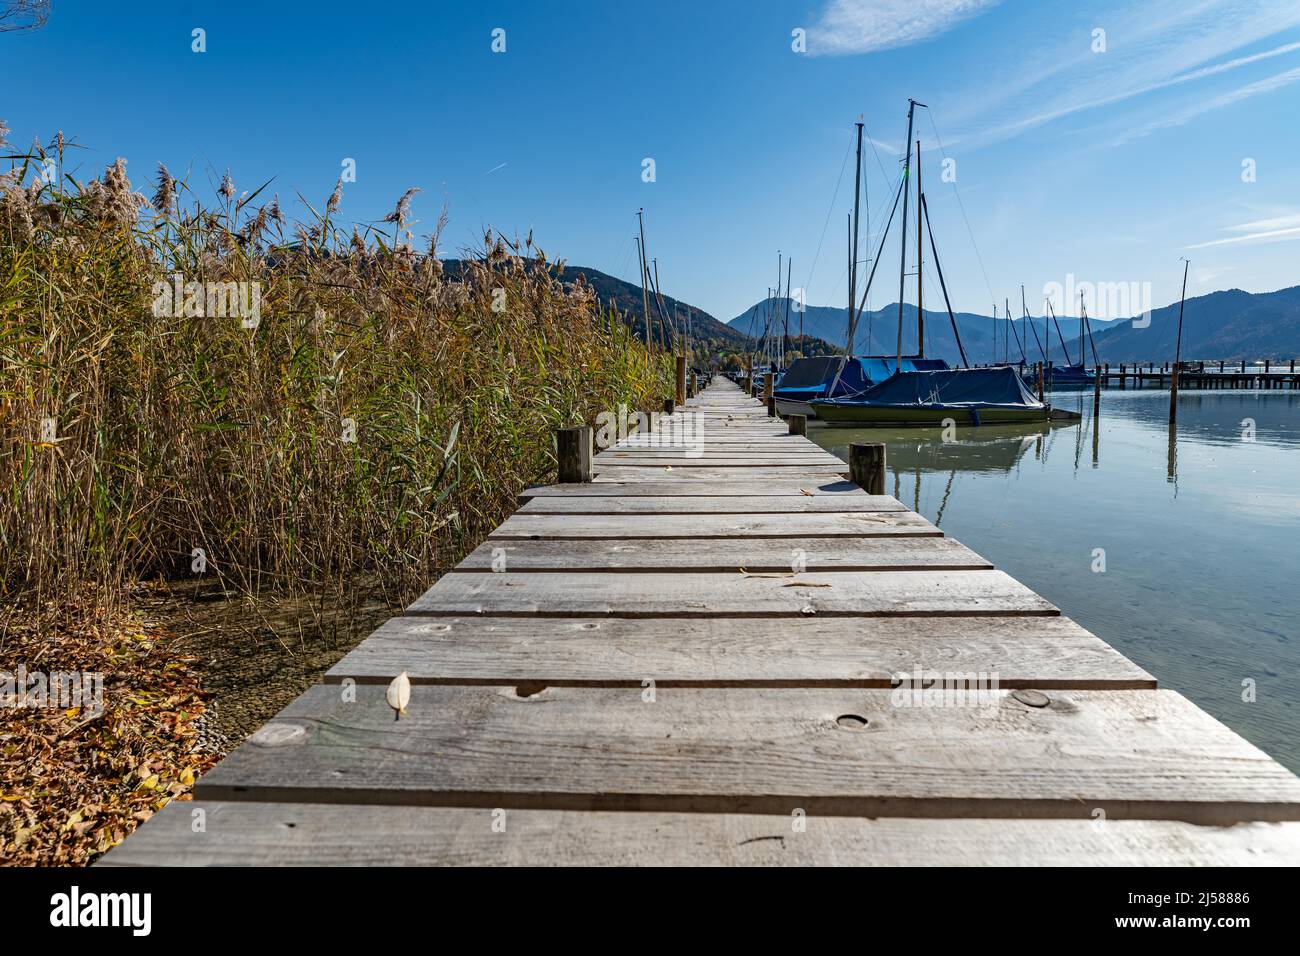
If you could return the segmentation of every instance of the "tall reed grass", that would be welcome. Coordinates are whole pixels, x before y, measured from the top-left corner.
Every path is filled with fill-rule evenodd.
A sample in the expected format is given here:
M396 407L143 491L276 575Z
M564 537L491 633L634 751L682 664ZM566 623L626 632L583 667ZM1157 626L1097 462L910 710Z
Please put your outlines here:
M382 223L348 229L338 222L342 185L298 223L290 223L265 187L240 195L228 174L209 203L162 167L151 199L134 192L121 159L88 184L60 174L67 146L61 136L20 153L0 179L0 581L5 596L61 597L90 588L103 601L142 577L190 578L206 559L205 575L250 593L269 587L345 590L364 582L398 605L408 600L510 511L522 486L554 475L553 427L586 422L620 403L646 409L670 392L671 360L647 353L616 314L604 314L582 277L567 283L530 239L513 243L490 231L456 277L445 275L437 252L445 214L422 251L413 247L409 191ZM251 329L239 316L202 314L209 301L158 309L158 295L177 275L186 283L260 283L260 321Z

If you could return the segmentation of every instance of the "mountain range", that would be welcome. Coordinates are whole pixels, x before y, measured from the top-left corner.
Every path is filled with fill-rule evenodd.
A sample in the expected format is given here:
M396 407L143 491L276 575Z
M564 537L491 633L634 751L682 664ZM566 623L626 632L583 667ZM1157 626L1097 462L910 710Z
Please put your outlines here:
M1181 349L1183 359L1288 359L1300 357L1300 286L1264 293L1250 293L1235 289L1189 298L1185 303ZM1029 364L1046 356L1058 365L1067 353L1072 362L1080 361L1079 319L1072 317L1034 317L1006 322L1005 318L962 312L954 315L969 362L976 364L1009 360L1017 363L1023 356ZM1087 364L1173 360L1177 336L1179 303L1175 302L1143 316L1108 321L1089 319L1092 335L1084 356ZM861 314L853 350L859 354L895 354L898 349L898 304ZM847 310L843 308L808 306L803 316L803 332L843 346L847 333ZM925 310L926 354L957 363L961 358L948 313ZM786 300L762 300L729 322L732 328L761 335L770 302L782 316ZM903 305L903 354L916 353L916 306ZM791 309L790 332L798 331L798 314Z
M1290 359L1300 357L1300 286L1264 293L1249 293L1235 288L1186 299L1181 354L1184 359ZM970 364L1009 360L1033 362L1046 356L1060 365L1066 352L1072 362L1080 361L1079 320L1073 317L1015 319L962 312L954 315ZM1179 306L1176 301L1143 317L1109 320L1089 319L1093 337L1086 350L1086 363L1163 362L1174 358ZM773 309L784 318L785 298L761 300L727 323L690 304L664 294L663 307L677 329L688 315L695 339L706 354L749 353L754 347L753 337L761 337L768 312ZM795 337L802 331L806 338L789 345L808 355L839 351L847 334L847 309L807 305L801 318L791 301L789 332ZM566 265L560 275L566 282L584 274L605 309L616 308L640 338L645 332L641 287L592 268ZM861 314L854 349L857 354L895 354L898 348L898 307L897 303ZM926 354L959 364L961 356L947 311L925 310ZM904 354L916 352L916 306L903 305ZM652 335L664 336L653 293L650 298ZM444 260L444 267L451 276L460 272L458 260Z

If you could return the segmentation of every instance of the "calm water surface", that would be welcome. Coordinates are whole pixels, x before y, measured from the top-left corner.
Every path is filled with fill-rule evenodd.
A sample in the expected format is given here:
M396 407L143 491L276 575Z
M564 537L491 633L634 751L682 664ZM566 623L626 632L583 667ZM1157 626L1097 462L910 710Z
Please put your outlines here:
M1181 396L1177 431L1168 426L1168 392L1111 390L1103 393L1100 419L1093 420L1091 393L1056 393L1054 405L1084 412L1082 425L963 428L947 443L938 429L874 429L810 428L810 438L845 460L850 441L886 441L892 494L1041 595L1157 677L1162 687L1179 691L1283 763L1300 773L1300 581L1300 394L1283 392L1190 392ZM1254 681L1255 702L1243 701L1244 681ZM1094 572L1095 549L1104 549L1105 571Z

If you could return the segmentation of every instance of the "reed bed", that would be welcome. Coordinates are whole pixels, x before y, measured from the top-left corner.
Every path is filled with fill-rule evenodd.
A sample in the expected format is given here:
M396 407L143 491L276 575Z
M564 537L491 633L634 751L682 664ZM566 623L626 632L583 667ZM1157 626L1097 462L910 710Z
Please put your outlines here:
M68 146L61 137L20 153L0 179L0 584L6 603L92 598L110 604L140 579L208 580L225 589L256 595L268 588L343 594L361 585L399 607L511 511L522 486L554 476L553 427L592 421L602 409L650 407L670 393L671 359L647 353L616 313L605 314L582 277L570 283L535 244L488 233L454 277L444 273L438 249L445 213L422 249L414 248L410 190L383 222L350 228L337 221L343 186L293 224L265 186L241 194L228 173L208 202L161 167L150 199L133 190L122 159L85 185L60 173ZM222 309L223 290L243 304Z

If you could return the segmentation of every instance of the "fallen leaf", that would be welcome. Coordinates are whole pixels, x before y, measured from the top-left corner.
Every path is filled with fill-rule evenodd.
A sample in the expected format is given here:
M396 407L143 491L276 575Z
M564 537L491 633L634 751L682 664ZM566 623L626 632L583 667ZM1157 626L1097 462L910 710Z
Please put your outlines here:
M406 708L409 702L411 694L411 685L407 671L402 671L389 685L386 694L387 703L397 712L397 718L406 713Z

